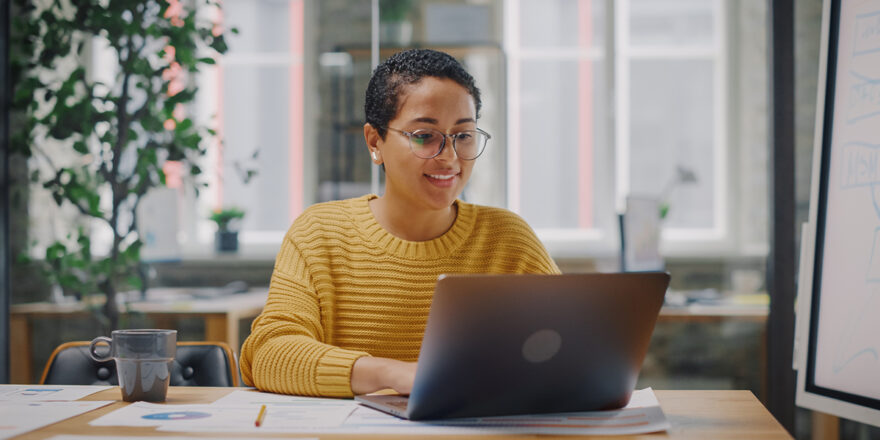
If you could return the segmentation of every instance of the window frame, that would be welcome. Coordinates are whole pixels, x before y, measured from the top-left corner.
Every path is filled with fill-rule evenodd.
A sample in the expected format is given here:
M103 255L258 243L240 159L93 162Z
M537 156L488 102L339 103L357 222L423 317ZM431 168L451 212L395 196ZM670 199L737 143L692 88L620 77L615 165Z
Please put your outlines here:
M738 244L739 222L745 220L733 216L738 206L737 186L732 180L738 168L733 149L730 115L738 111L730 95L731 80L737 79L728 62L732 48L728 34L731 19L723 1L713 0L713 45L682 49L662 45L636 48L629 46L629 0L604 0L605 34L603 52L608 55L604 64L611 93L606 108L609 114L605 119L612 149L607 165L615 170L613 180L615 208L618 213L623 211L629 190L629 108L630 62L645 59L688 59L711 60L713 67L713 163L713 210L714 226L710 228L663 228L661 236L661 253L666 257L721 256L762 254L766 248L758 244ZM535 48L523 49L519 41L520 0L506 2L505 21L505 52L508 57L508 111L509 129L514 131L520 110L519 95L519 66L523 61L533 59L600 59L601 55L594 50ZM597 228L580 229L536 228L536 233L554 257L563 258L614 257L619 251L619 229L611 227L609 231ZM515 132L509 131L508 208L519 213L519 147Z
M223 103L223 76L225 68L241 66L256 67L285 67L289 69L290 89L288 100L290 105L288 159L290 179L286 191L289 207L288 212L291 222L305 207L305 196L308 177L304 164L304 147L311 130L308 126L304 109L306 88L305 69L306 60L304 23L307 10L306 0L287 0L289 4L288 19L290 23L289 47L287 51L244 51L240 53L228 53L217 59L215 65L203 67L197 75L200 92L197 97L198 118L204 126L211 126L217 133L211 141L211 146L204 158L208 187L198 197L191 191L186 192L184 206L195 206L195 212L188 208L183 214L182 231L187 238L181 245L183 256L200 258L213 254L214 230L212 223L204 213L223 208L223 134L225 118ZM275 255L287 230L267 231L243 230L239 233L240 253L256 257ZM216 109L216 114L203 111L203 109ZM223 16L213 17L218 22L223 22Z

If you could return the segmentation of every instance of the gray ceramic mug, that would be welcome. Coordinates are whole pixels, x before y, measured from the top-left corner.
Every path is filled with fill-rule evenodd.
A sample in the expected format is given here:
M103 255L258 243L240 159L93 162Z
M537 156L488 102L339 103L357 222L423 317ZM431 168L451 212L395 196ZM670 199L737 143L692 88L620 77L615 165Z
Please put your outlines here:
M139 401L158 402L165 401L171 375L172 363L176 354L177 331L158 329L113 330L110 338L103 336L95 338L91 343L89 350L91 357L97 361L115 360L118 380L124 401L129 402ZM96 352L97 344L103 342L110 346L109 353L100 354Z

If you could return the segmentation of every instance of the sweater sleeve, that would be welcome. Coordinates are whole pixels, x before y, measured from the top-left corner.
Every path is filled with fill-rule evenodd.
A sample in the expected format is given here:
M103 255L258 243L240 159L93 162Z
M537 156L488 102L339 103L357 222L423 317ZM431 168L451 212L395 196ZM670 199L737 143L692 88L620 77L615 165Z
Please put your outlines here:
M533 230L523 220L524 228L523 236L531 243L531 247L525 261L526 267L523 273L548 274L560 274L561 272L557 265Z
M241 366L242 378L246 384L267 392L313 396L351 397L351 370L355 361L368 353L343 349L324 343L326 330L322 327L320 304L318 294L312 285L304 259L291 238L287 236L278 255L270 284L268 299L262 312L252 324L251 333L241 349Z

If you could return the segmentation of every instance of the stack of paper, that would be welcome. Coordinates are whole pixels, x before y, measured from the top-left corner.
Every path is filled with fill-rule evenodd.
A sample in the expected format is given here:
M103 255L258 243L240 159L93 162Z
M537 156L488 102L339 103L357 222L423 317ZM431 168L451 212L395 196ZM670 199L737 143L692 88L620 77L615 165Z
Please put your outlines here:
M211 404L187 405L156 404L138 402L107 414L90 423L99 426L153 426L162 431L187 432L263 432L403 434L407 435L450 434L558 434L579 435L596 434L603 435L647 433L666 430L670 427L651 388L635 392L628 406L621 410L459 419L430 422L411 422L364 407L350 400L299 397L249 391L235 391ZM267 408L262 424L258 428L254 423L263 405Z
M36 385L0 385L0 439L5 439L49 425L68 418L76 416L107 405L114 401L73 401L77 399L111 387L104 386L58 386Z

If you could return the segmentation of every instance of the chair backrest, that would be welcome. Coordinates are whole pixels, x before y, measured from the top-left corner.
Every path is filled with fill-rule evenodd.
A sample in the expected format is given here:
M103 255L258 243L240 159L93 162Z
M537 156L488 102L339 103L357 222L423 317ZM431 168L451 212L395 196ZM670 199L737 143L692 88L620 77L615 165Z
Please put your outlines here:
M238 370L235 358L229 346L223 342L178 342L176 355L172 368L170 386L217 386L221 387L238 386ZM115 362L111 361L97 362L88 354L90 341L75 341L62 344L54 350L47 362L39 384L76 385L118 385Z

